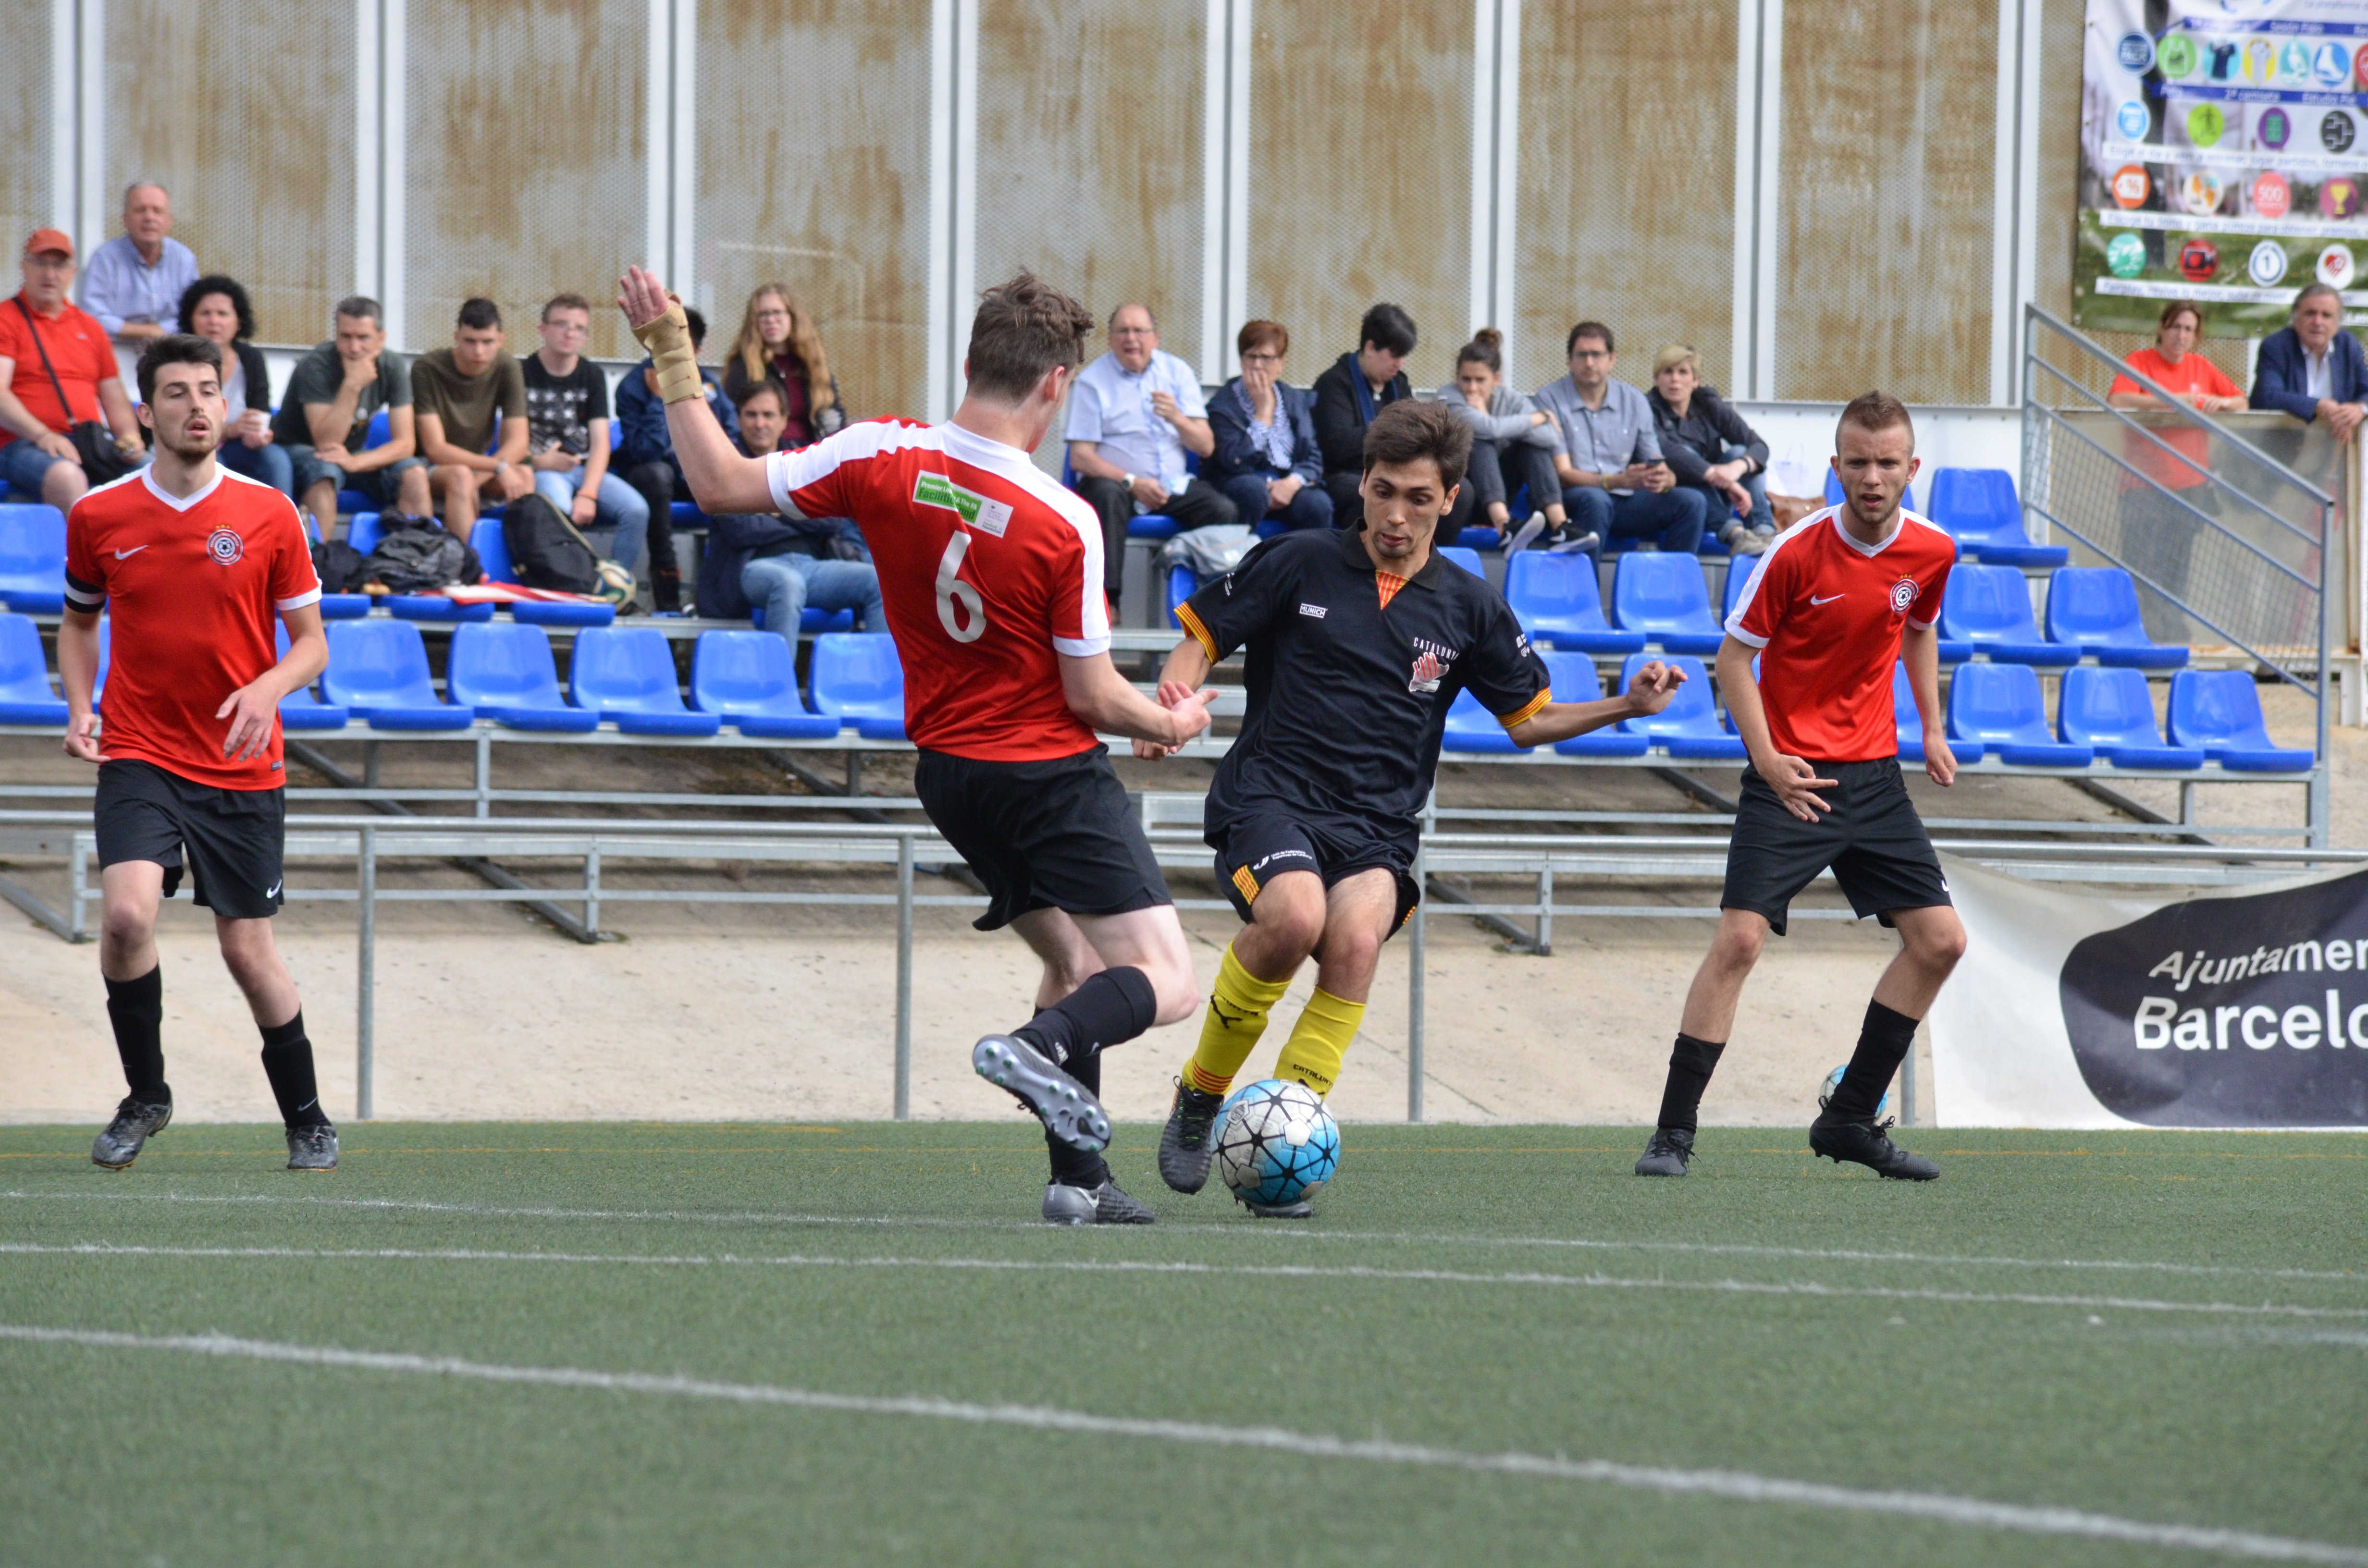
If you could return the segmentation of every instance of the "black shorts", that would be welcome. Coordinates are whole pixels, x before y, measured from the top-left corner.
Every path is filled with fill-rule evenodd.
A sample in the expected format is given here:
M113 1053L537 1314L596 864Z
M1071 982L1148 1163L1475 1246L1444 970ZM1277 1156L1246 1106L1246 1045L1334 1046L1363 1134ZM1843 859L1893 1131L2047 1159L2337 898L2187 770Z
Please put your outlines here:
M1833 809L1808 824L1792 815L1754 769L1744 772L1721 905L1761 914L1777 935L1786 934L1788 903L1828 866L1859 918L1875 915L1888 926L1892 911L1948 905L1952 902L1933 847L1910 800L1896 757L1854 762L1811 762L1817 777L1835 779L1838 787L1818 791Z
M1098 746L1074 756L1042 761L1001 762L969 759L922 748L916 761L916 791L929 819L985 886L991 905L974 924L979 930L996 930L1028 912L1051 906L1074 915L1115 915L1173 903L1133 805L1107 761L1107 747Z
M97 846L101 868L126 861L149 861L164 867L165 897L176 891L185 864L193 878L195 902L228 918L271 918L282 899L285 807L283 788L244 791L196 783L143 760L120 759L100 764L94 805Z
M1414 847L1351 819L1301 817L1276 811L1251 811L1209 825L1204 838L1216 852L1216 871L1220 885L1244 922L1252 921L1252 905L1261 887L1275 875L1294 870L1314 871L1327 890L1360 871L1388 869L1396 877L1397 904L1390 933L1399 930L1420 901L1419 887L1411 873Z

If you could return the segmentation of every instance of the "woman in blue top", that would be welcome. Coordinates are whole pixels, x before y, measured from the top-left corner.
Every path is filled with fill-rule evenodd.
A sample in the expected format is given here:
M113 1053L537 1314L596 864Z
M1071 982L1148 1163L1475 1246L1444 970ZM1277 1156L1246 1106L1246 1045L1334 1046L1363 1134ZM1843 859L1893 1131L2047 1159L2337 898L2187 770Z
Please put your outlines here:
M1235 505L1242 523L1254 526L1270 517L1289 528L1329 528L1333 522L1333 500L1323 485L1323 458L1315 441L1310 392L1286 385L1281 379L1289 345L1288 330L1276 322L1258 320L1245 324L1236 337L1242 372L1208 402L1208 415L1215 447L1201 473Z

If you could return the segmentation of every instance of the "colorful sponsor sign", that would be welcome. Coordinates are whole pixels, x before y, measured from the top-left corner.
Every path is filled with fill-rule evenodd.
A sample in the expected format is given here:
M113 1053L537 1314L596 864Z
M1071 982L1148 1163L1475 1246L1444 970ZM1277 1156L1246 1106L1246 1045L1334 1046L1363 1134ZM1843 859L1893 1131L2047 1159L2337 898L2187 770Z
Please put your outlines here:
M2250 199L2253 210L2261 217L2273 220L2285 218L2291 204L2291 187L2283 176L2273 170L2267 170L2256 176L2250 187Z

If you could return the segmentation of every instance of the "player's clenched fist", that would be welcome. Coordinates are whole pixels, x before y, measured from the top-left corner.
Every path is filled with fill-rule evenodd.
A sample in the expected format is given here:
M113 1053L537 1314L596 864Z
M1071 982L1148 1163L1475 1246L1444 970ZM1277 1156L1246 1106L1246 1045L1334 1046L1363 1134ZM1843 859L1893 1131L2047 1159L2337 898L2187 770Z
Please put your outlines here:
M1189 683L1172 680L1160 683L1155 697L1161 707L1168 710L1178 730L1173 744L1138 739L1133 743L1133 755L1141 760L1159 760L1174 755L1185 744L1206 730L1212 720L1207 709L1216 695L1214 687L1197 689Z
M1667 708L1687 677L1681 670L1654 659L1640 667L1629 683L1626 696L1635 716L1647 716L1659 713Z

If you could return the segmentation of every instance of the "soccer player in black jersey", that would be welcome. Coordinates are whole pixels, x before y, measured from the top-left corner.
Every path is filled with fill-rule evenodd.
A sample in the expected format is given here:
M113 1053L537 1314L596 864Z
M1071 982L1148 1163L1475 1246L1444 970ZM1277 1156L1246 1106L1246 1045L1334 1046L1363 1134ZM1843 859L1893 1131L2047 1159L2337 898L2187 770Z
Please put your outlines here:
M1265 1030L1269 1012L1307 957L1317 959L1316 987L1278 1057L1275 1074L1328 1096L1362 1017L1382 944L1406 920L1421 894L1411 869L1449 707L1467 688L1522 747L1549 744L1667 706L1682 676L1654 661L1622 696L1582 703L1554 703L1543 666L1497 590L1435 552L1432 539L1464 474L1473 442L1468 426L1444 406L1405 400L1377 414L1364 437L1361 524L1282 535L1256 546L1233 573L1205 586L1177 611L1189 633L1167 659L1158 693L1163 703L1190 703L1215 662L1246 647L1247 717L1208 793L1204 827L1225 892L1247 925L1224 955L1198 1048L1181 1073L1158 1155L1162 1176L1176 1191L1197 1192L1207 1179L1212 1120L1229 1084ZM1304 1218L1306 1201L1253 1212ZM1138 756L1167 756L1157 744L1137 743Z

